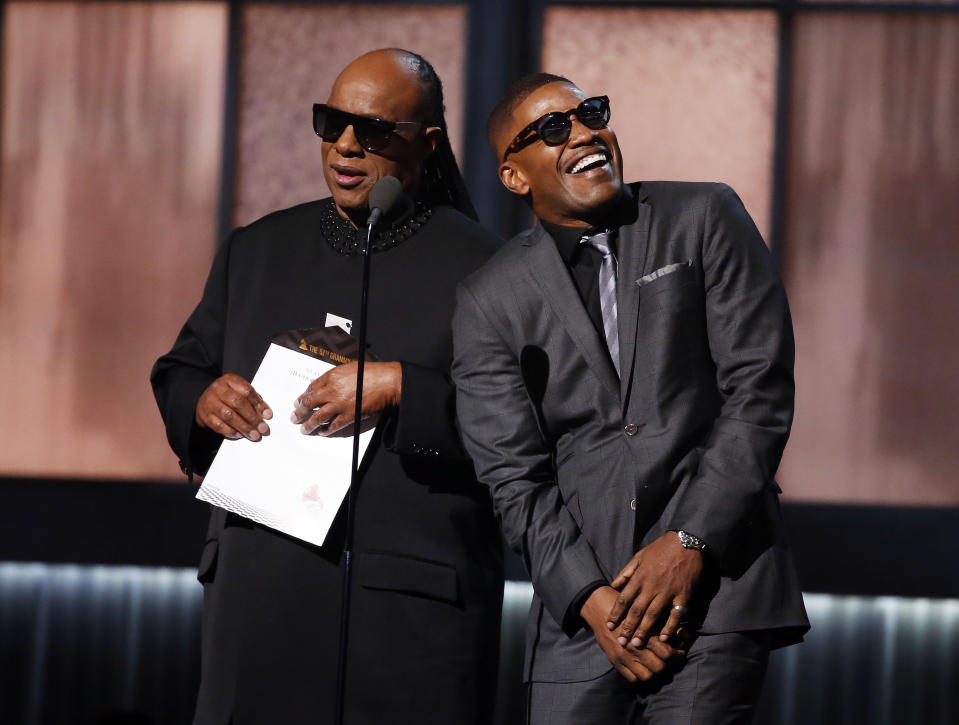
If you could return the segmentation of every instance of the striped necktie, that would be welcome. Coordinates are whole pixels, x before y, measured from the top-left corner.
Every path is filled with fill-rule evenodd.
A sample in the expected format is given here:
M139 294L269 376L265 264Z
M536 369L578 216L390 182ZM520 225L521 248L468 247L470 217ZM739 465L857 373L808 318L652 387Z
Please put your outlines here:
M620 375L619 346L618 334L616 290L617 262L615 255L610 248L612 232L604 231L588 237L584 236L580 242L593 247L602 254L603 258L599 273L599 292L604 331L611 359L618 375Z

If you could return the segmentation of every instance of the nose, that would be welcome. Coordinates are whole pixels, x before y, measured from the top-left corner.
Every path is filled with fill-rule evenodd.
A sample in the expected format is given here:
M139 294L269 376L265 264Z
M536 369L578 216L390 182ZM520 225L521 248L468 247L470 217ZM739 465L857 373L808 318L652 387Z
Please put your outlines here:
M590 143L596 138L596 132L581 123L576 115L570 115L571 127L570 137L568 144L574 146Z
M356 137L353 126L349 125L344 130L334 144L337 151L341 156L348 157L363 156L363 149Z

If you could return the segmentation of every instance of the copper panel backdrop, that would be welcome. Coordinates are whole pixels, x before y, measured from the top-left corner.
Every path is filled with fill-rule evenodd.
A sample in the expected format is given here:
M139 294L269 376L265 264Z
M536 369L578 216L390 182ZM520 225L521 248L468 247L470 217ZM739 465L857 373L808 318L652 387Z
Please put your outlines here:
M336 76L346 64L365 51L385 47L401 47L423 55L434 67L443 83L448 124L453 147L459 158L465 80L466 6L398 6L363 4L332 4L312 5L256 4L245 7L243 21L237 159L237 176L234 222L245 225L268 212L329 195L321 169L320 141L312 130L311 103L326 101Z
M616 130L624 155L624 172L627 180L656 179L723 181L734 187L768 241L771 179L774 133L774 108L778 30L774 12L748 11L550 8L545 14L542 69L571 78L588 94L609 94L612 108L611 126Z
M787 494L806 500L959 505L959 344L959 206L956 202L959 183L959 20L956 16L811 14L797 16L795 83L792 105L785 271L797 337L797 417L781 473Z
M168 447L147 379L152 361L170 345L179 326L198 299L214 248L220 153L227 12L224 3L30 3L6 2L3 28L2 149L0 216L0 405L0 473L112 478L181 477Z

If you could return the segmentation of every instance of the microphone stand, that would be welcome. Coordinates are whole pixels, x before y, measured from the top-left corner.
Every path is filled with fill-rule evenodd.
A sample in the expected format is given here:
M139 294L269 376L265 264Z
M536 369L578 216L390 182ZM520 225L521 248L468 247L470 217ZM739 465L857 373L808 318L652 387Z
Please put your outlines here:
M352 554L354 531L354 494L359 482L359 449L361 426L362 399L365 359L371 252L371 242L375 225L379 219L378 209L373 209L370 215L365 242L362 250L363 260L362 288L358 338L359 342L359 351L357 359L357 380L356 384L351 481L346 496L347 508L342 579L335 721L336 725L343 725L344 719L347 657L351 596L352 564Z

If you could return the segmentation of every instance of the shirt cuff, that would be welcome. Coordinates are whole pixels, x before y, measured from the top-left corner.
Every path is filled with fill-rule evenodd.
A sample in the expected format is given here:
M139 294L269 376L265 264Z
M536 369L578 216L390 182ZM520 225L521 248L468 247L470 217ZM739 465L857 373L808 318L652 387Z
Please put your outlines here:
M580 613L583 606L591 594L597 589L608 583L600 579L590 583L581 590L573 599L566 613L563 624L563 630L570 636L586 625Z

